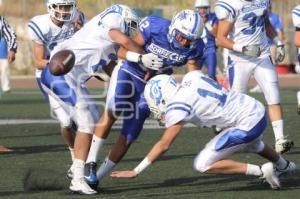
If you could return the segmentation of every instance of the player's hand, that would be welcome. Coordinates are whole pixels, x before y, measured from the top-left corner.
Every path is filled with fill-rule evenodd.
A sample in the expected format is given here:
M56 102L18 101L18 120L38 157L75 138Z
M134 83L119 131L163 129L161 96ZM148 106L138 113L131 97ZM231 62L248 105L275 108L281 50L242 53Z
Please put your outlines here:
M8 54L7 59L9 64L12 64L10 63L14 62L15 58L15 52L11 50L8 52Z
M159 70L163 65L163 59L162 59L156 55L152 53L148 53L148 54L141 55L139 62L139 63L143 64L146 68L154 70Z
M285 49L284 44L280 44L282 45L277 45L275 60L277 62L282 62L284 60L285 54Z
M137 177L138 174L134 171L132 170L130 171L116 171L112 172L110 176L116 178L133 178Z
M244 46L242 49L242 53L245 55L255 57L259 57L261 53L261 50L259 45L247 45L249 46Z
M84 24L83 17L81 16L85 15L80 11L78 9L77 14L73 23L73 24L77 31L78 30L82 28Z

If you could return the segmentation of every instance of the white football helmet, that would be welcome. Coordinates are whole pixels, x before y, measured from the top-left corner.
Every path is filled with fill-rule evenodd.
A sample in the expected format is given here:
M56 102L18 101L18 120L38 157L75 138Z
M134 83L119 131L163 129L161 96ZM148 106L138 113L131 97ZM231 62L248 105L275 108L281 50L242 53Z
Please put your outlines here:
M195 12L196 11L186 9L186 10L181 11L174 16L169 27L168 38L172 48L178 49L182 49L186 51L188 51L196 47L197 41L198 43L201 38L204 26L200 16L199 13ZM177 35L181 35L181 36L189 41L189 46L185 46L181 45L177 39L176 40Z
M151 112L153 113L155 119L157 119L162 125L164 122L164 117L167 106L167 102L172 98L178 89L178 86L175 78L171 76L163 74L159 75L157 75L150 79L147 83L144 90L144 96L149 107Z
M120 14L124 20L125 24L125 34L131 37L132 37L136 34L140 20L139 16L138 16L134 10L125 5L120 4L116 4L107 9L107 10L111 10L111 12L115 12Z
M59 21L63 22L67 22L73 20L74 17L76 12L76 4L77 4L76 0L47 0L47 7L49 15ZM68 6L68 9L65 9L65 6Z
M210 0L196 0L195 2L195 6L194 4L195 8L204 7L210 7L211 5Z

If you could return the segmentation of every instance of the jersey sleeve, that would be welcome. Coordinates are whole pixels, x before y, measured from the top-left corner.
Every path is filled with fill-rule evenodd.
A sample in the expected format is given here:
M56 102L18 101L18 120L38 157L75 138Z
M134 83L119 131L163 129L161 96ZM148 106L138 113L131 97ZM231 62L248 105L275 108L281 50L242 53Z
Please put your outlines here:
M167 107L165 118L165 124L166 128L167 128L177 123L182 121L191 114L192 108L190 105L184 102L180 101L181 102L177 101L170 103Z
M103 38L108 40L112 42L113 42L109 35L109 31L112 29L116 29L124 33L126 32L124 20L122 18L118 13L110 13L101 19L101 27L103 31L103 35L102 36Z
M139 31L143 37L144 41L148 41L150 39L151 35L151 27L150 29L151 25L150 26L151 22L151 17L146 17L142 19L139 25Z
M200 39L198 43L196 48L193 51L189 57L187 57L187 60L198 60L202 58L203 57L203 53L204 51L205 45L202 39Z
M47 43L47 39L45 34L48 32L49 28L49 23L44 16L36 16L29 21L28 26L28 32L31 39L33 41L39 44L45 44Z
M215 6L215 13L218 19L221 20L226 20L230 22L234 22L236 19L236 13L235 8L226 1L218 1Z
M292 17L293 25L296 27L300 28L300 5L298 6L297 6L293 9L292 13Z

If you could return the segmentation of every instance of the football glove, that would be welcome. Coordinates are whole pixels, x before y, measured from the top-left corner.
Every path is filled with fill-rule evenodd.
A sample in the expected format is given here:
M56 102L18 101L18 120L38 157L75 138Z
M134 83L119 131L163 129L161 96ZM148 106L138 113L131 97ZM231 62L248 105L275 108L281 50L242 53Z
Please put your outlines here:
M279 45L277 44L276 54L275 59L276 62L282 62L284 60L285 54L285 49L284 44L279 44Z
M140 54L138 63L142 64L147 68L152 70L156 70L156 71L160 69L163 65L163 60L159 57L156 55L152 53L148 53L148 54L141 55Z

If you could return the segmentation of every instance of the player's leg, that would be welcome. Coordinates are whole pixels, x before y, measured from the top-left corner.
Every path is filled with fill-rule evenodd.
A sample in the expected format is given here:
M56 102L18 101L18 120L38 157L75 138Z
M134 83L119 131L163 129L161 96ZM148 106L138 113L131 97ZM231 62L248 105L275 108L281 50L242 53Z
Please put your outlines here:
M247 93L248 83L255 65L252 63L248 61L233 61L229 56L228 58L228 62L229 70L228 68L229 73L229 77L230 89L234 90L235 91L243 93Z
M73 115L73 120L75 121L78 128L77 129L74 145L74 160L72 165L73 173L74 173L73 178L69 187L71 191L89 195L92 194L96 194L97 192L91 189L85 181L84 178L84 172L85 162L88 154L94 126L90 125L93 123L93 118L88 108L88 104L81 95L83 89L87 89L79 86L81 82L76 82L71 78L67 75L63 76L54 76L50 73L48 65L42 72L41 80L43 87L49 91L48 94L52 95L56 99L60 100L61 104L66 110L69 114Z
M209 49L209 52L208 50L205 62L206 66L208 70L208 73L209 77L215 80L216 80L216 72L217 62L217 58L215 49Z
M270 118L276 142L275 144L275 148L278 153L283 153L289 151L293 145L293 141L287 139L284 133L284 124L281 104L280 103L280 94L277 73L272 63L270 58L265 58L258 63L254 71L254 76L256 80L261 88L263 92L268 105L269 118Z
M8 59L0 59L0 67L1 81L2 91L5 92L9 92L11 88L10 87L10 71L9 64L7 60Z
M118 101L122 100L122 96L126 96L128 93L122 93L127 90L122 88L126 85L122 83L117 83L120 82L125 81L128 75L123 73L120 69L120 65L117 65L114 70L111 77L107 95L106 100L106 105L103 113L100 118L97 122L95 128L89 153L87 163L94 167L94 163L97 163L98 157L99 152L105 141L108 136L112 126L117 119L119 113L116 112Z
M72 161L73 163L74 157L74 149L75 131L73 134L72 125L72 121L70 116L63 108L60 104L60 102L50 95L48 96L49 100L50 106L55 115L56 119L59 121L61 129L60 130L62 136L69 149Z
M118 137L117 141L109 153L105 160L102 164L97 172L97 176L100 181L106 174L110 172L113 168L124 156L131 145L138 137L143 127L144 122L149 115L150 115L150 111L146 102L142 94L142 91L136 93L131 102L133 103L134 107L133 111L128 111L124 112L123 126L121 131L121 135Z

